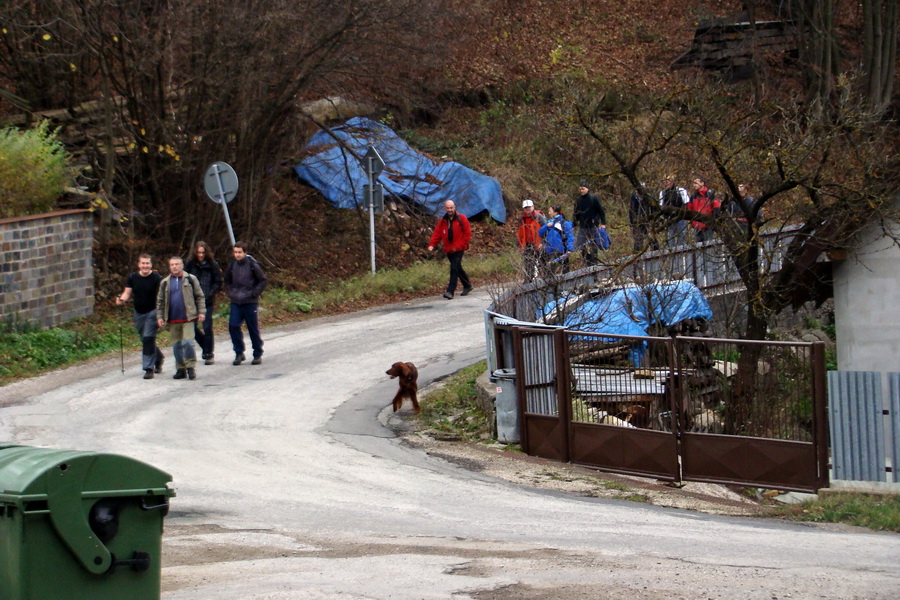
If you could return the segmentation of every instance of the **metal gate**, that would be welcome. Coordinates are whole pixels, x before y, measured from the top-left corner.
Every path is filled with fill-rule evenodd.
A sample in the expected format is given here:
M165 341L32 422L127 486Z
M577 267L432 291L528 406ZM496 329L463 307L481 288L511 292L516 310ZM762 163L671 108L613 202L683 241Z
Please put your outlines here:
M652 477L669 481L700 481L812 492L828 485L825 398L824 346L820 343L763 342L689 337L658 338L514 327L513 332L523 449L529 454L620 473Z

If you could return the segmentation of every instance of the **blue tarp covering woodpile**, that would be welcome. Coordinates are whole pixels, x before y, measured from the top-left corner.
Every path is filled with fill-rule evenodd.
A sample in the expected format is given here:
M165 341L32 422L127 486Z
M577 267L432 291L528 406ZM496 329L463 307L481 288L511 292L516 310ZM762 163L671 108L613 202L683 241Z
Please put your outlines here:
M574 330L597 333L634 336L647 336L650 325L658 323L668 327L688 319L701 318L708 320L712 319L713 313L704 295L694 284L683 280L668 283L654 284L641 287L633 286L613 290L599 298L588 300L570 309L566 309L562 325ZM635 344L631 358L636 366L640 366L646 344ZM551 314L558 306L558 301L552 301L544 307L543 314ZM544 315L538 314L538 320ZM616 341L612 337L607 341Z
M365 208L368 203L363 191L368 176L357 158L365 155L370 145L374 146L384 161L385 167L378 179L385 189L386 201L389 194L409 200L421 205L426 212L435 215L443 214L443 205L446 200L453 200L459 212L470 217L486 210L494 220L504 223L507 217L499 183L494 179L476 172L456 162L436 162L411 147L391 129L377 122L363 118L353 118L327 132L320 131L313 135L305 148L311 154L294 168L299 177L320 191L335 207L352 209Z

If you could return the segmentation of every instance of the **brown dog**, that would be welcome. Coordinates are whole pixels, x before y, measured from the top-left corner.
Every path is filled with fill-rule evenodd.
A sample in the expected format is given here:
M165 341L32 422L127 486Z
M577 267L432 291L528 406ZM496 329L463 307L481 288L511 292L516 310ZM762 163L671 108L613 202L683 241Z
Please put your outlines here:
M418 414L420 410L417 398L417 382L418 372L416 367L413 363L407 362L395 362L385 373L392 378L399 378L399 389L392 402L394 412L401 409L404 397L409 397L412 402L414 410Z

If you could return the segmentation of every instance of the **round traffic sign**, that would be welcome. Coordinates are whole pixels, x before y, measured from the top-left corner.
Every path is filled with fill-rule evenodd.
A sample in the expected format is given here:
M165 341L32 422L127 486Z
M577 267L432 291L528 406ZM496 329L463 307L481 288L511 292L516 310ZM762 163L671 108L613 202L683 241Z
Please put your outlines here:
M233 200L237 193L239 185L237 174L231 166L224 162L214 162L207 170L204 177L204 186L206 194L215 202L221 204L223 197L226 203Z

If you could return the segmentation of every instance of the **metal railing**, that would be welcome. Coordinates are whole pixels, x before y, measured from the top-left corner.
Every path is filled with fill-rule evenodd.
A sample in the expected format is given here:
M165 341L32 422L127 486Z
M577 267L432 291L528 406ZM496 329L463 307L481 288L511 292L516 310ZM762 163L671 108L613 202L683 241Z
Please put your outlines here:
M495 351L494 323L498 318L501 322L516 321L521 323L544 324L554 316L547 307L563 307L589 289L603 282L608 287L618 284L614 281L644 283L661 281L684 280L692 282L708 297L739 291L744 288L736 268L728 257L722 241L712 240L701 244L677 246L625 257L609 263L585 268L513 288L495 300L485 312L488 365L491 372L500 367ZM797 225L760 232L760 268L772 273L781 269L786 248L802 226ZM511 361L505 361L502 366L512 365Z

